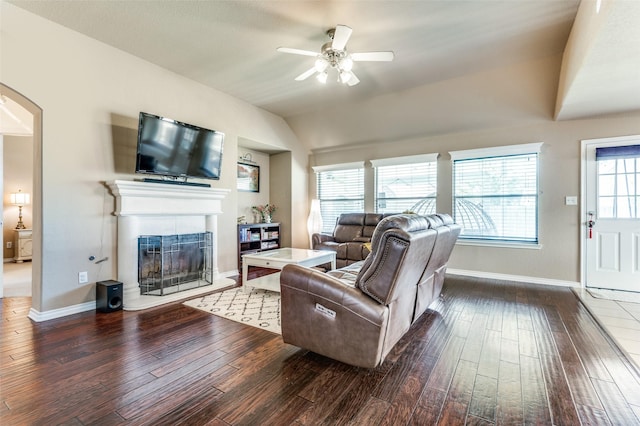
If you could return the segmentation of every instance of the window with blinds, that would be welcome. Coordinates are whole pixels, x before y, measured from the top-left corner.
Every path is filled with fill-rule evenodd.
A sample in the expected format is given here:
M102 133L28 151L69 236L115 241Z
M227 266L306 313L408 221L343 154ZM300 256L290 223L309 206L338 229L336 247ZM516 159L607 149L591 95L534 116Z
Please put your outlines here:
M320 206L323 225L322 233L332 233L338 217L341 213L364 212L364 171L363 164L357 167L352 168L329 170L316 170L317 188L317 197L320 201Z
M640 218L640 145L623 146L596 148L597 172L597 200L598 218L635 219Z
M424 155L419 158L409 157L403 157L395 159L375 160L371 161L375 168L376 200L375 198L376 213L399 213L407 211L423 214L430 214L435 213L435 205L437 186L437 155L435 154L428 158Z
M538 159L540 144L528 144L521 146L490 148L486 153L492 156L474 158L472 155L483 154L482 150L459 151L452 154L453 168L454 220L463 227L461 238L483 240L530 243L538 243Z

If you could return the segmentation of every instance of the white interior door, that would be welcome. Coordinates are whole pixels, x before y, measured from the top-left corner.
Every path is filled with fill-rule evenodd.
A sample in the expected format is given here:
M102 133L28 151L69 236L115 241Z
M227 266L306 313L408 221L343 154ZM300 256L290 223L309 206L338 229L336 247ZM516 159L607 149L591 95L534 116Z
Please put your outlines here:
M587 287L621 290L640 292L640 136L583 141L583 249L584 282Z

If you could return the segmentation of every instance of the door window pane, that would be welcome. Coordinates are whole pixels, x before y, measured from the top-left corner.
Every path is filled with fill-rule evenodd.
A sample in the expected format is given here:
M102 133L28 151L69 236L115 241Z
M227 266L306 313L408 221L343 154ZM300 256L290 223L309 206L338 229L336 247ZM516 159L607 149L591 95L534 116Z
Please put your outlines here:
M640 158L618 158L614 159L598 160L597 169L598 174L597 181L598 217L603 218L625 218L634 219L639 217L638 199L640 195L638 192L638 184L640 164Z

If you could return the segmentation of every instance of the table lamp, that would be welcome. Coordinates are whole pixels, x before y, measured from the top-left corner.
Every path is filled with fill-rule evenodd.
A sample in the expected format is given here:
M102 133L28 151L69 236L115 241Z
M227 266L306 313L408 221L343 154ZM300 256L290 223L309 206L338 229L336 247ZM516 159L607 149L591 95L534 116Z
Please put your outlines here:
M19 220L17 225L15 229L25 229L25 226L22 220L22 207L30 203L30 193L22 193L20 189L17 193L10 193L10 203L19 207Z

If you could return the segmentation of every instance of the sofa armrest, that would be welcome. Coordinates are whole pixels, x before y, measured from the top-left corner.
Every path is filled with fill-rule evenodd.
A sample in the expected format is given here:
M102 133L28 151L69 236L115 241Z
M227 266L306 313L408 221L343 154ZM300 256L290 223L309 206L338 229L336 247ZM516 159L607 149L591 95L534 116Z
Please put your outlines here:
M327 242L334 242L335 240L333 236L328 234L316 233L315 232L312 236L312 247L316 248L316 245L321 244Z
M381 363L384 337L388 324L388 307L380 304L364 293L336 278L314 270L297 265L286 265L280 275L281 299L281 322L283 341L353 365L372 368Z
M312 295L320 301L324 301L334 307L339 305L373 323L380 325L384 319L385 307L352 285L335 277L311 268L295 265L287 265L282 270L280 280L282 294L291 291L297 291Z

